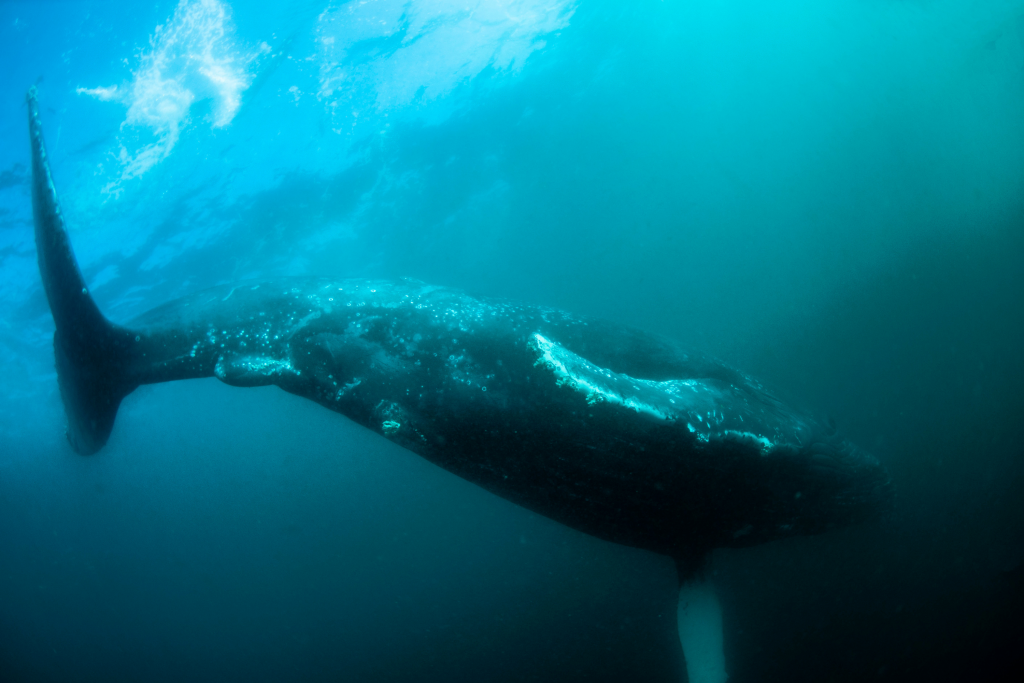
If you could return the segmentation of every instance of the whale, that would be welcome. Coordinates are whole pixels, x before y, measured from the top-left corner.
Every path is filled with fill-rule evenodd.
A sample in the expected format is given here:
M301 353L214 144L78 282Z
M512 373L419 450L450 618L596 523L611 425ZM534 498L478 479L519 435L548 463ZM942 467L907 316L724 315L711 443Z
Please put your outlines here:
M675 560L680 582L679 633L690 680L723 680L720 637L712 646L693 626L692 613L711 611L712 630L722 631L715 597L699 590L706 559L715 548L738 548L883 519L894 510L894 486L884 465L839 435L834 426L783 402L757 380L709 356L682 349L673 341L626 326L538 305L484 298L410 279L266 279L214 287L159 306L124 324L108 321L94 301L73 253L49 165L34 88L27 95L32 163L31 192L39 272L55 325L53 351L70 447L82 456L98 453L110 437L121 400L142 385L211 376L234 387L276 386L327 408L504 499L600 539L665 555ZM699 651L717 651L709 666L718 673L701 673Z

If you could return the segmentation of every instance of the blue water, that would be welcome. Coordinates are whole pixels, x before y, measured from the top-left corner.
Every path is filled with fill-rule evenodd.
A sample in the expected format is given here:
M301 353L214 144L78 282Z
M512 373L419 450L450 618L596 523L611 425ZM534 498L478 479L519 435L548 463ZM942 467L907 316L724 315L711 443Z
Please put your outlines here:
M36 83L56 184L82 270L101 309L118 322L201 287L257 276L412 277L470 292L548 305L637 326L708 352L766 381L790 401L825 416L890 467L900 507L890 523L716 554L708 570L722 601L727 666L733 681L951 680L1017 665L1024 551L1024 90L1024 0L445 0L66 2L0 2L0 619L0 681L457 681L679 680L683 658L674 632L676 576L670 560L592 539L489 495L313 404L275 389L235 389L207 380L144 387L125 399L109 444L98 456L78 457L67 446L51 348L53 326L36 268L29 197L25 91Z

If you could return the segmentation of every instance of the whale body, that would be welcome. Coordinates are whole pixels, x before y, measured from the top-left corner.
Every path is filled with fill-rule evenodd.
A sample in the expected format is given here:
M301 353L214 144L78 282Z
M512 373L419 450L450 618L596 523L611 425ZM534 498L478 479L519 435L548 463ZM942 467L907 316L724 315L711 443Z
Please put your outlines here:
M28 97L33 166L32 196L40 271L55 323L54 352L71 447L80 454L97 453L110 435L121 399L142 384L213 376L234 387L274 385L331 409L463 478L517 504L599 538L672 556L684 580L698 573L703 560L713 548L745 546L876 519L891 511L894 496L889 474L877 460L836 435L834 428L782 403L754 379L704 355L684 351L670 341L628 327L543 307L481 298L415 281L284 279L238 283L202 291L151 310L123 326L109 322L94 304L71 250L48 165L34 93Z

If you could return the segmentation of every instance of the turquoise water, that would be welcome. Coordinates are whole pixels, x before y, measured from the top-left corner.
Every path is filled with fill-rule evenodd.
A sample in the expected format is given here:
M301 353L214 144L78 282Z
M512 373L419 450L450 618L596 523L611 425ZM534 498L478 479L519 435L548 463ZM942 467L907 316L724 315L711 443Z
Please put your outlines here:
M790 401L827 417L890 467L899 493L899 514L890 524L716 554L710 566L723 606L727 666L734 681L949 677L1000 661L999 639L1017 637L1004 612L1020 602L1024 477L1020 431L1024 400L1024 2L472 0L237 2L0 2L0 505L0 678L12 680L677 680L682 656L674 632L675 574L666 559L591 539L491 496L322 409L275 389L239 390L208 380L144 387L126 399L107 449L83 460L67 448L50 344L53 328L36 268L29 199L25 91L36 83L57 187L84 275L103 311L120 322L201 287L259 276L415 277L428 282L599 316L671 337L762 378Z

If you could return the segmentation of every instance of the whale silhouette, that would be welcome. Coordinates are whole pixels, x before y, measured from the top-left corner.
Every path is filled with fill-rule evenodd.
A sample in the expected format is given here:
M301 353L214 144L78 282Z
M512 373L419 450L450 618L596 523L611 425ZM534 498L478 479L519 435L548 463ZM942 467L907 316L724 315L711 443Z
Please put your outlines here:
M882 518L894 507L894 491L888 472L877 460L836 435L834 427L783 404L755 380L704 355L684 351L671 342L631 328L539 306L471 297L459 291L415 281L287 279L244 282L208 289L158 307L123 326L107 321L92 299L71 248L49 168L34 88L27 96L32 157L32 196L39 269L55 324L54 351L70 446L83 456L100 451L110 435L121 400L140 385L211 376L236 387L272 385L317 402L499 496L598 538L667 555L675 560L680 575L679 627L691 680L723 680L720 633L707 642L693 624L699 611L721 630L716 601L698 588L703 561L715 547L741 547Z

